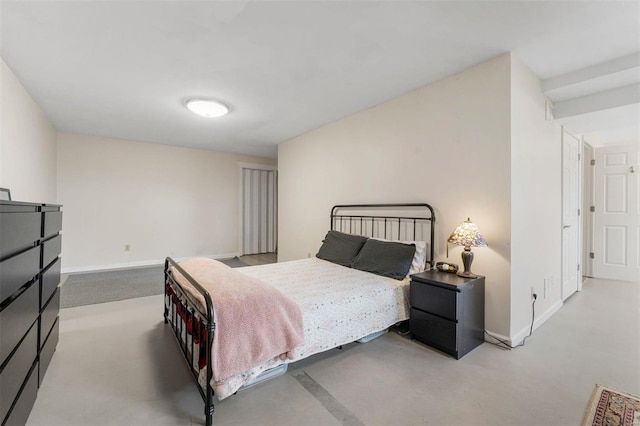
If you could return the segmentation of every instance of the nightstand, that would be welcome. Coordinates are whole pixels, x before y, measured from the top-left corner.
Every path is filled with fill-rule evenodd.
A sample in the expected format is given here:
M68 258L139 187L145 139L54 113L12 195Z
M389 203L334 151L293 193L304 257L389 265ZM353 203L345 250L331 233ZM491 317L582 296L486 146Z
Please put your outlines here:
M475 279L459 277L455 274L433 270L412 275L410 286L410 331L414 338L428 345L459 359L476 347L484 342L484 323L485 277L481 276Z

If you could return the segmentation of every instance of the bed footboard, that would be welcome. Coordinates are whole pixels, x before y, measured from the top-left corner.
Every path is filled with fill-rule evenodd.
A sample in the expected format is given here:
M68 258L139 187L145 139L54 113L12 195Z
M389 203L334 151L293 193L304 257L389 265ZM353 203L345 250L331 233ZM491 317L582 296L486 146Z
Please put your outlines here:
M165 260L164 273L165 283L164 320L165 324L170 324L179 345L205 404L204 410L206 426L211 426L214 409L214 391L211 385L212 373L212 355L211 344L215 332L214 311L210 294L172 259L168 256ZM170 272L169 268L174 268L184 276L202 295L206 304L206 312L202 312L195 307L196 306ZM206 367L206 383L200 384L199 377L201 369Z

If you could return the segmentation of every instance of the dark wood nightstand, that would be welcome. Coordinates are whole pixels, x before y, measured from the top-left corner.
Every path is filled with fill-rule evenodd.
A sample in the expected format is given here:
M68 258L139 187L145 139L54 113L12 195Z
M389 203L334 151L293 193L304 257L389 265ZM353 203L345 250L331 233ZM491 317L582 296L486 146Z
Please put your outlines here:
M476 347L484 342L484 321L485 277L481 276L474 279L460 277L455 274L433 270L412 275L410 286L410 331L414 338L454 357L459 359Z

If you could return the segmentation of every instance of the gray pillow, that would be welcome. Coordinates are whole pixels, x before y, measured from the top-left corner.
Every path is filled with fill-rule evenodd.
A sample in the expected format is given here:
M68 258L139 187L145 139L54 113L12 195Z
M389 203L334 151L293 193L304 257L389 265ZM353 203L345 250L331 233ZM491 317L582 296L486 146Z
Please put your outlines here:
M349 267L351 263L367 240L367 237L347 234L332 230L328 232L316 256L321 259Z
M412 263L416 248L414 244L407 244L370 239L369 238L353 261L350 267L399 280L404 279L408 273Z

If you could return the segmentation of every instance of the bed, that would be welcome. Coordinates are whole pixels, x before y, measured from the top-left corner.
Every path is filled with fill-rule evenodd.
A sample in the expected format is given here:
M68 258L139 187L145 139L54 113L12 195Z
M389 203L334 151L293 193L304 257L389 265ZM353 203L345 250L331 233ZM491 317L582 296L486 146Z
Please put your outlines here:
M205 420L207 426L212 424L215 397L220 400L234 394L237 390L286 371L287 364L355 341L366 342L384 333L390 326L408 319L408 289L409 275L434 266L433 238L435 218L433 208L426 203L339 205L331 209L329 230L316 257L272 264L231 269L220 263L209 259L191 259L179 263L170 258L165 259L164 322L170 325L205 403ZM240 296L235 293L245 287L250 289ZM246 307L247 312L234 313ZM258 326L271 327L262 331Z

